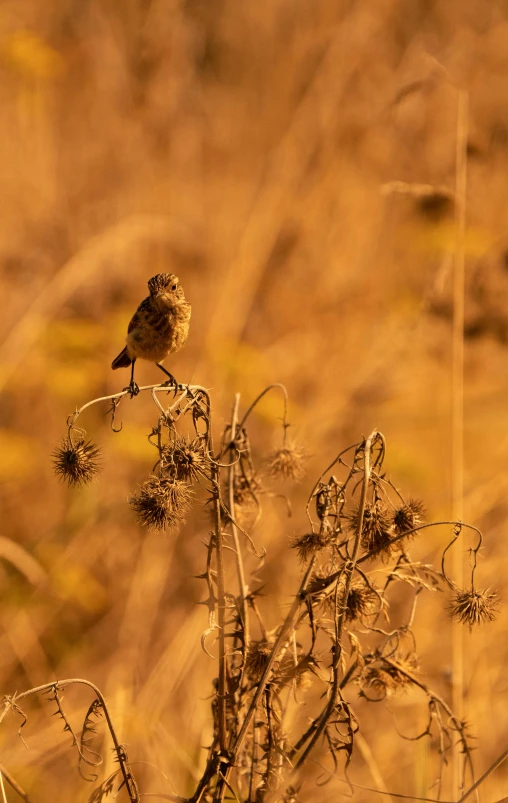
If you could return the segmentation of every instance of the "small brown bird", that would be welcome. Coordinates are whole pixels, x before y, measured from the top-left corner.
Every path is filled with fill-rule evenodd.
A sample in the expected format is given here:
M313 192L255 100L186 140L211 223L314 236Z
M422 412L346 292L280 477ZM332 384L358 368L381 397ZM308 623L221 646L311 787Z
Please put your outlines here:
M134 380L134 367L136 359L140 358L153 362L168 376L172 383L176 384L174 377L160 364L168 355L177 351L184 345L187 339L191 314L191 305L187 302L178 278L173 274L162 273L152 277L148 282L150 295L141 302L129 324L125 347L112 363L112 369L131 366L131 378L129 388L134 396L140 390Z

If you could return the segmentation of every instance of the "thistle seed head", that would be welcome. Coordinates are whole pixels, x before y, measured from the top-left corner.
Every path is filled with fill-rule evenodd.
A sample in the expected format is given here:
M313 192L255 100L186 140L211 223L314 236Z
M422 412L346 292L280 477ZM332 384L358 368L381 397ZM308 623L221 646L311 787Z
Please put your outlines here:
M200 474L205 473L209 463L205 450L205 445L203 439L197 437L192 441L183 436L177 435L173 444L163 447L162 452L162 460L163 468L177 480L187 482L194 482L199 478Z
M62 441L59 447L52 454L55 473L71 487L88 484L100 470L100 449L96 444L81 437L74 442L68 437Z
M249 646L246 658L245 667L245 671L248 677L254 681L258 681L261 677L266 668L273 647L273 643L263 639L258 641L252 641Z
M380 501L365 505L362 527L361 540L362 547L368 552L375 550L377 554L380 552L387 555L391 552L392 529L392 522L386 507ZM359 527L361 509L358 505L348 516L350 530L355 530Z
M138 492L130 498L129 503L136 513L141 524L153 529L163 530L167 527L173 527L182 523L189 508L192 497L192 492L188 484L181 480L163 476L151 475Z
M449 610L453 618L457 621L470 627L493 621L496 617L498 610L499 598L497 593L490 593L490 589L480 591L472 588L471 589L457 590L449 606Z
M378 597L374 589L368 586L362 578L353 581L350 587L347 600L345 616L346 621L351 622L357 619L361 621L370 614L374 613L378 607L379 603Z
M303 478L304 472L304 464L305 454L303 450L294 443L289 444L269 454L265 462L268 472L274 479L278 479L294 481L299 481Z
M392 663L381 658L366 666L358 679L361 689L361 695L373 701L379 701L391 696L394 692L409 687L413 682L406 672L413 675L418 669L417 656L413 653L405 656L394 656Z
M289 547L297 550L301 561L306 562L315 554L326 547L330 542L330 538L327 532L322 531L315 533L310 533L293 538Z
M384 669L375 665L369 665L363 671L358 681L360 685L360 695L372 701L381 701L392 695L396 688L396 686L390 674Z
M425 510L423 503L419 500L413 499L409 499L407 503L395 510L392 519L393 528L396 535L399 536L416 528L424 522Z

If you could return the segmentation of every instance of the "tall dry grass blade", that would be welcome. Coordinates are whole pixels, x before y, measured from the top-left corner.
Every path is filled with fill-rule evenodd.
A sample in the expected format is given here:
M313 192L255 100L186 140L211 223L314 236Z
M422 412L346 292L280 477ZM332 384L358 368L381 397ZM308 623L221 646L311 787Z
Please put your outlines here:
M464 295L467 171L468 105L468 93L459 89L458 98L456 148L456 186L455 245L453 287L453 326L452 343L453 347L452 368L452 517L458 520L463 520L464 452ZM452 626L452 708L458 718L463 719L464 699L464 659L463 628L455 622ZM463 791L463 754L458 743L453 750L453 792L458 798ZM463 550L458 548L454 550L453 570L455 581L461 589L464 584L464 565Z

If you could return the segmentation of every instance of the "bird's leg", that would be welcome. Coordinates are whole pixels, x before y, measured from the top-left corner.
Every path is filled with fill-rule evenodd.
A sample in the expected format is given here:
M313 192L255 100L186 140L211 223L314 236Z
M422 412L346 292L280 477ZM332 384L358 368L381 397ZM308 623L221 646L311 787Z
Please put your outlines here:
M165 369L161 363L157 362L156 365L169 377L168 381L163 384L176 387L175 388L175 392L178 388L178 384L175 378L170 372Z
M130 392L130 397L132 398L138 395L139 391L139 386L134 380L134 368L136 359L134 358L131 363L131 372L130 385L123 389Z

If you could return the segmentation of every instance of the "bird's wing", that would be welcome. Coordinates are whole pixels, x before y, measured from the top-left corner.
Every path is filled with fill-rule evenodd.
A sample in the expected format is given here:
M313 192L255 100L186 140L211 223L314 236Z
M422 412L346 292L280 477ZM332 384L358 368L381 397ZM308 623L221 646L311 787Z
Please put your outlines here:
M128 326L128 333L130 333L133 329L138 328L141 323L145 320L146 314L150 308L150 298L146 297L141 303L134 314Z

